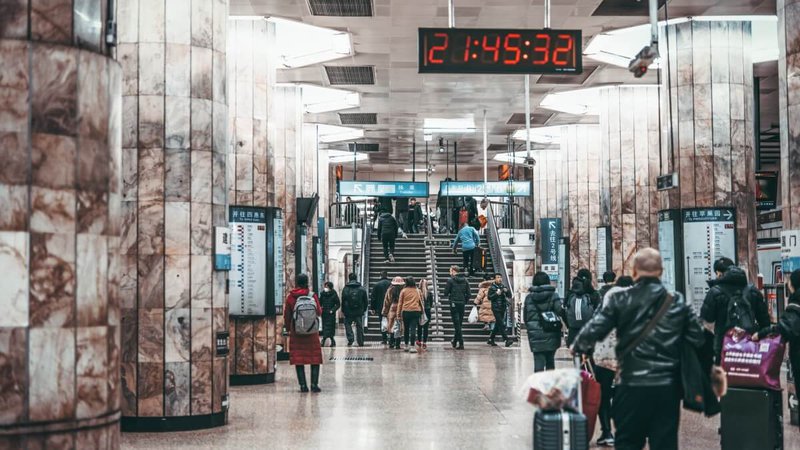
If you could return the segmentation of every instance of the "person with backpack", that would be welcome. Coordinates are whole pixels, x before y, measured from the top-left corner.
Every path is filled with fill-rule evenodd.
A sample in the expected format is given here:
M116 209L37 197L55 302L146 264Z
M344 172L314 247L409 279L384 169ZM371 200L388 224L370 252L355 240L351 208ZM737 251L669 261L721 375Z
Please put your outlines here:
M510 289L503 284L502 276L499 274L495 274L493 283L488 289L487 294L492 306L492 311L495 318L495 323L487 343L491 346L496 346L495 337L499 332L502 336L505 343L505 348L510 346L514 343L509 338L506 331L506 317L508 301L512 296Z
M474 303L478 306L478 320L486 325L485 326L484 330L492 331L495 318L492 311L491 302L488 297L488 289L493 283L493 276L489 274L484 274L484 280L479 285L478 293Z
M723 257L715 261L713 267L718 279L708 281L710 288L705 297L700 313L701 318L706 322L714 324L714 353L715 363L719 364L721 360L722 343L725 335L730 329L737 327L744 329L748 334L770 326L770 319L767 305L758 289L753 284L748 284L746 274L741 268L737 267L731 259Z
M480 244L480 237L477 230L465 223L461 225L461 227L452 245L453 252L456 253L456 249L460 241L463 257L463 269L469 276L473 276L475 271L473 263L474 255L476 249Z
M424 311L428 321L423 325L418 328L418 332L417 339L420 344L422 349L427 349L427 344L429 333L429 329L431 320L431 316L434 300L432 291L428 289L428 280L424 277L420 282L419 288L422 295L424 306Z
M605 297L606 293L615 286L616 274L612 271L607 271L602 275L604 285L599 289L598 294L602 302Z
M527 333L530 349L533 354L534 364L534 372L555 369L555 353L561 345L563 308L561 300L554 286L552 286L548 275L540 271L533 276L533 285L525 299L523 310L523 320L526 326Z
M387 318L387 332L389 335L389 348L400 349L400 338L394 331L395 327L395 323L399 322L397 311L400 294L405 284L404 279L398 276L393 278L390 288L387 290L382 311L382 315Z
M321 345L319 337L319 318L322 314L322 308L316 294L312 294L309 289L309 278L307 274L301 273L295 278L296 288L290 291L285 302L283 315L284 325L289 334L290 354L290 364L296 367L297 378L302 394L310 391L306 380L305 365L311 365L311 392L320 393L319 381L320 365L323 363Z
M357 279L357 274L351 272L348 277L349 281L342 291L342 310L345 320L345 329L348 342L348 346L353 346L354 339L361 348L364 344L363 318L368 306L368 298L366 291ZM355 340L352 328L355 324L356 332Z
M564 306L564 318L568 328L567 345L570 346L581 329L593 316L599 305L599 295L593 288L591 281L591 273L588 279L579 270L579 275L574 278Z
M454 328L454 336L451 342L452 347L460 350L464 350L464 343L462 329L466 302L471 298L471 292L468 280L459 271L459 267L454 265L450 269L450 277L447 281L443 295L450 302L450 313Z
M331 339L331 348L336 346L335 338L336 324L336 314L340 307L340 298L335 290L332 282L325 281L323 291L320 295L320 302L322 309L322 344L323 348L327 339Z
M778 323L764 328L757 332L752 339L757 342L760 338L780 334L789 344L789 350L788 354L793 377L796 384L800 378L800 269L791 272L786 283L786 288L790 294L785 309L781 315Z
M373 285L370 293L371 297L371 303L370 307L372 314L380 316L383 308L383 304L387 291L392 283L389 280L387 271L382 271L380 275L380 279ZM388 331L382 331L382 343L385 344L388 342Z
M400 294L397 310L397 315L402 319L404 342L404 351L412 353L417 353L420 342L415 340L417 336L417 331L419 324L420 318L424 309L422 297L420 292L413 277L410 276L405 278L405 285Z
M399 224L392 214L384 211L379 217L378 233L382 244L384 257L386 263L390 262L394 263L394 257L395 245L398 233Z

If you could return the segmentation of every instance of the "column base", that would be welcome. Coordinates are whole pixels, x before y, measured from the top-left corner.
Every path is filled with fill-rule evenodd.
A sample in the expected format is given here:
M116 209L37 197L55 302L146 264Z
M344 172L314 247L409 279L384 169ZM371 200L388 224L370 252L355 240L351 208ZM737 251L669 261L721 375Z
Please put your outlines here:
M258 374L238 375L231 375L229 379L231 386L258 385L265 384L270 384L275 382L275 373Z
M219 427L227 424L227 411L220 412L206 415L174 417L122 417L120 424L122 432L162 432L185 431Z

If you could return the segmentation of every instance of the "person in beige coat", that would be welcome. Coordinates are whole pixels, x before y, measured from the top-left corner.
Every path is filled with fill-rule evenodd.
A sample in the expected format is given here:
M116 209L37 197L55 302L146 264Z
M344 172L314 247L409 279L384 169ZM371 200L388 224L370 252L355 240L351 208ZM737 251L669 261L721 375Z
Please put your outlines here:
M492 328L491 324L495 323L495 318L491 308L491 302L488 297L488 289L492 284L493 280L492 276L488 274L484 276L484 280L479 285L479 290L476 298L474 302L479 308L479 313L478 320L486 325L483 329L487 330L491 330Z
M398 276L393 279L389 288L386 293L382 310L382 316L387 318L387 331L390 335L389 342L389 348L400 349L400 339L399 334L394 333L394 326L396 321L399 321L397 315L397 310L400 294L405 284L404 280Z
M414 342L417 334L417 329L423 310L422 296L413 277L410 276L405 278L405 286L401 291L397 309L397 316L401 318L404 332L404 348L406 352L417 353L417 346L419 346L419 341Z

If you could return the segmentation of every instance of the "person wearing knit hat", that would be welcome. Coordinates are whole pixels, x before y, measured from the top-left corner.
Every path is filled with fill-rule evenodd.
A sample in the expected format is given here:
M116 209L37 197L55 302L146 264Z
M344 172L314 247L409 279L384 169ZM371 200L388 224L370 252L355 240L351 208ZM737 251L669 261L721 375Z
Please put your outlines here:
M390 287L387 291L384 299L384 303L381 315L387 318L387 330L390 334L389 341L389 348L393 348L400 349L400 344L401 330L394 330L395 321L400 326L397 316L397 308L400 297L400 293L405 285L405 280L401 277L397 276L392 279Z

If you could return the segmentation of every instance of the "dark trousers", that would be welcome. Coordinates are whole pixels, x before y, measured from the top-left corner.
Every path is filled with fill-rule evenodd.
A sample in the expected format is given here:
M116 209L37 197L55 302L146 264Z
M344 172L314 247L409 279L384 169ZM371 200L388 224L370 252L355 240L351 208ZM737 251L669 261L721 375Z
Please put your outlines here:
M571 347L574 341L579 333L581 329L579 328L569 328L566 340L567 347Z
M410 212L406 215L404 230L408 233L419 233L419 228L418 223L415 219L415 215Z
M601 428L603 434L612 434L611 418L612 410L612 400L614 392L614 384L615 372L611 370L595 365L594 369L597 381L601 386L601 401L598 416Z
M546 370L551 370L555 369L555 351L546 351L542 352L533 352L534 368L534 372L540 372Z
M384 258L388 259L390 254L394 255L395 247L396 235L382 234L381 239L383 248Z
M500 310L493 308L492 309L495 319L495 323L490 335L490 340L494 340L495 336L500 333L504 340L508 340L506 329L506 309Z
M680 417L680 399L678 386L653 386L641 387L620 385L616 386L613 402L613 416L617 431L614 447L618 450L642 450L647 442L651 450L678 450L678 436Z
M305 370L305 365L296 365L296 373L299 385L306 388L307 384ZM318 386L319 380L320 365L311 365L311 386Z
M414 340L417 335L417 329L419 325L419 320L421 316L421 311L403 311L402 315L404 332L404 343L408 346L410 339L412 345Z
M345 318L345 330L348 344L352 344L354 341L354 334L352 329L352 325L355 324L356 330L356 339L359 346L364 346L363 316L355 316L351 317L347 316Z
M465 303L452 302L450 306L450 312L455 332L454 341L458 343L463 343L462 327L464 314L465 310Z
M431 310L425 310L427 318L428 316L428 320L425 324L418 327L417 338L420 342L427 343L429 333L429 329L431 320Z
M464 250L462 249L463 263L463 270L470 275L474 274L473 261L474 254L476 249Z

